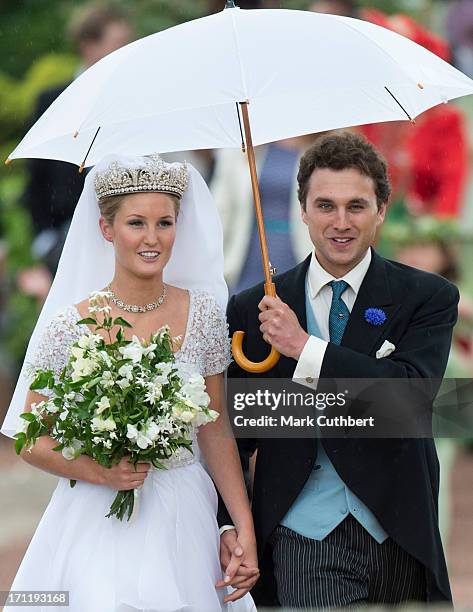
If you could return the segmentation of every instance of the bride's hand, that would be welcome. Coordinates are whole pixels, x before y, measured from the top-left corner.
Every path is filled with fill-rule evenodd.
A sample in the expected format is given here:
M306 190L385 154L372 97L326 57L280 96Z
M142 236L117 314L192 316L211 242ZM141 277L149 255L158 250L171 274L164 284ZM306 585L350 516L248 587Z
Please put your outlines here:
M225 575L225 579L220 581L216 584L216 588L222 588L230 586L236 590L224 598L225 603L239 599L245 595L254 585L259 577L259 573L255 538L253 532L246 534L242 532L237 536L237 530L233 529L224 532L221 537L220 550L220 557L222 568Z
M149 463L142 462L138 462L136 466L129 462L129 458L124 457L115 465L110 468L102 467L101 473L103 484L117 491L131 490L142 486L151 466Z

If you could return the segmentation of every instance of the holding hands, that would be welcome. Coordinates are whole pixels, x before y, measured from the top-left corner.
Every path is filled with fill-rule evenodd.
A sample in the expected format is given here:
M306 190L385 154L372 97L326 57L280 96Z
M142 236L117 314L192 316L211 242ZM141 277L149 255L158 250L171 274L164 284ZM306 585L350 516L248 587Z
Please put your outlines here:
M237 534L236 529L231 529L222 534L220 542L220 559L225 578L216 584L216 588L222 588L230 586L236 590L223 598L225 603L239 599L252 589L259 577L259 573L255 539L254 534L246 536L244 533Z

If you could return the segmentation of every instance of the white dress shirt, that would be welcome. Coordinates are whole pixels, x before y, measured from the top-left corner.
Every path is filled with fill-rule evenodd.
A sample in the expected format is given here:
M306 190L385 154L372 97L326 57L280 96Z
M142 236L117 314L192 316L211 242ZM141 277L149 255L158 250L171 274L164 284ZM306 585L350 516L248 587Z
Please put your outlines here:
M332 299L332 289L329 283L333 281L339 281L343 280L349 285L342 295L343 300L351 312L358 293L371 261L371 249L368 249L364 257L357 265L341 278L335 278L322 267L313 252L308 271L308 282L309 298L315 318L323 339L311 335L306 343L298 361L293 377L294 382L302 383L315 388L319 377L326 349L330 338L329 331L329 316Z

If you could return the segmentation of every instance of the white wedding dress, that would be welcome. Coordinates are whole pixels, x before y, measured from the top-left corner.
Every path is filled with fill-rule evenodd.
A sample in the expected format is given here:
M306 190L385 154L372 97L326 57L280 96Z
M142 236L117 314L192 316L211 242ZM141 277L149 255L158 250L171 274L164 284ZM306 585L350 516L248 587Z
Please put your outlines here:
M79 481L72 489L68 479L61 478L35 533L10 590L47 591L69 591L69 607L34 607L38 611L63 610L70 612L210 612L218 611L245 612L256 610L249 594L235 603L223 604L223 591L215 589L214 584L223 577L219 562L219 535L216 519L217 495L212 481L199 461L198 445L194 440L194 454L182 448L180 455L168 461L167 470L151 469L141 490L137 513L130 522L105 517L116 493L108 487ZM210 294L190 290L190 309L184 341L176 356L177 362L190 364L204 376L224 372L230 357L225 317ZM89 328L75 324L81 317L74 306L70 306L51 320L32 366L52 369L57 375L65 365L70 345ZM32 607L4 607L7 612L27 611Z

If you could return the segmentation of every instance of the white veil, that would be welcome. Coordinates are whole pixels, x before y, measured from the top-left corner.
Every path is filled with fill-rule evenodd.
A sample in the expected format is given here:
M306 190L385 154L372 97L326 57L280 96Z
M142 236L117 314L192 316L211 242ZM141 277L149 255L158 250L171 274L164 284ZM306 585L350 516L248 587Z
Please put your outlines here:
M102 171L116 160L125 167L134 167L143 165L144 158L119 155L113 155L105 158L87 174L83 191L76 208L59 263L57 273L30 340L21 372L1 430L4 435L11 437L22 427L19 416L23 411L29 385L26 374L26 365L32 361L39 343L50 320L61 310L86 298L92 291L102 289L112 280L114 272L114 247L104 239L99 229L100 215L95 194L94 183L96 171ZM177 223L176 234L172 255L164 271L164 282L183 288L204 290L212 294L224 311L228 297L228 291L223 274L223 237L221 223L211 195L205 182L194 166L188 165L189 183L182 199Z

